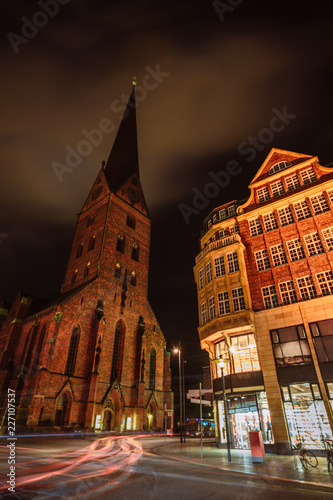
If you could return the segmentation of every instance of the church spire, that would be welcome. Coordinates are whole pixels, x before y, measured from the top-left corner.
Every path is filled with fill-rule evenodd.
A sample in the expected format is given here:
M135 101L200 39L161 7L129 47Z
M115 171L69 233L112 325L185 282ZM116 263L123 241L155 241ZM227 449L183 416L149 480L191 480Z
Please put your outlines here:
M121 186L125 182L135 173L139 178L138 148L137 143L136 108L135 97L135 86L136 82L133 81L133 89L131 94L125 111L107 162L104 171L109 187L113 191L117 191Z

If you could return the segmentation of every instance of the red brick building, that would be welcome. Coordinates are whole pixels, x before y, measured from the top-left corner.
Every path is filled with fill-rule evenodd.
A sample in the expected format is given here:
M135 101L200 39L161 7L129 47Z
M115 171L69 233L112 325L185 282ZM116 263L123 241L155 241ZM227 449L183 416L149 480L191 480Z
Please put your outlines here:
M52 303L42 304L22 289L9 311L4 302L1 309L2 325L0 332L0 385L2 397L1 413L5 424L7 387L16 389L17 421L26 426L46 425L92 428L116 431L171 428L170 412L173 408L169 354L166 349L166 341L148 301L148 277L151 223L139 178L135 100L134 88L108 160L99 173L78 217L71 251L61 293Z
M317 157L276 149L272 149L250 184L250 194L247 200L225 203L215 209L204 222L200 253L196 258L194 273L198 289L198 304L200 323L198 330L202 348L209 352L215 399L215 415L219 442L226 442L226 427L233 447L244 448L249 446L248 431L261 429L267 447L279 453L290 453L290 444L302 438L311 449L323 447L322 439L332 438L333 422L333 174L332 168L320 165ZM223 378L225 383L228 426L225 417Z

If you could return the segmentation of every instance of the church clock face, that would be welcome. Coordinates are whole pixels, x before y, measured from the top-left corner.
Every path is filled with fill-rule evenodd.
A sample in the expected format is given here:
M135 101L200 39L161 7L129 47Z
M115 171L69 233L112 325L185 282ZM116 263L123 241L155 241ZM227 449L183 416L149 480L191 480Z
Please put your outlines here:
M139 200L139 195L137 190L133 187L129 187L127 191L127 193L131 201L136 202Z

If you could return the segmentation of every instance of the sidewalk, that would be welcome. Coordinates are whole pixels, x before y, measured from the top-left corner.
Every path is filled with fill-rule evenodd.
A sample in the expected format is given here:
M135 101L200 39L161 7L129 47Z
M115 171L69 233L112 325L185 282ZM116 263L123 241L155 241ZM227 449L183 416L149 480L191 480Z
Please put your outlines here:
M231 463L228 462L227 449L216 449L215 440L209 439L203 439L203 457L201 460L201 454L200 439L192 438L187 439L186 442L181 444L179 438L167 438L165 446L160 446L154 449L155 453L179 460L202 465L207 466L215 467L222 470L253 475L264 479L273 481L277 479L288 482L307 484L307 486L320 487L333 493L333 472L328 472L326 458L318 457L318 465L315 469L309 466L309 470L304 470L297 456L290 456L270 454L266 454L264 463L253 463L250 450L231 450Z

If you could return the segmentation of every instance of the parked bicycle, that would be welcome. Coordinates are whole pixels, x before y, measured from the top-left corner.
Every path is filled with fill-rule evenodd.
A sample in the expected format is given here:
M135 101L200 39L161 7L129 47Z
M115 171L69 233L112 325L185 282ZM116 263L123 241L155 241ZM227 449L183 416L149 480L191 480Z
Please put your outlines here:
M326 440L325 443L326 452L327 458L328 472L330 472L331 465L333 470L333 441L331 440Z
M298 442L294 448L297 452L299 458L304 469L307 470L309 465L312 467L316 467L318 466L318 462L317 458L312 452L307 450L302 442Z

